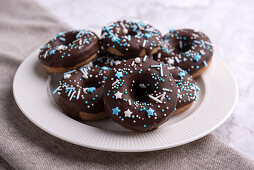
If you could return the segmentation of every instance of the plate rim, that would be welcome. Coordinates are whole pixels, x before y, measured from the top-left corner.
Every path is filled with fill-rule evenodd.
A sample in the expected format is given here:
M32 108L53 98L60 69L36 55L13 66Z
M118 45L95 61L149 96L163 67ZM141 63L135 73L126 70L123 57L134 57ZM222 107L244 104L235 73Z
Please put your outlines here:
M64 136L62 136L47 129L33 119L31 115L25 112L22 106L19 102L18 96L16 91L17 77L18 76L20 71L26 60L34 56L33 55L40 49L36 49L36 50L29 54L23 62L21 63L16 71L13 81L13 93L15 101L19 108L26 117L34 124L41 129L47 133L67 142L75 144L81 146L98 150L108 151L119 152L146 152L160 150L171 148L186 144L192 142L201 138L207 135L216 129L220 126L229 118L233 111L236 106L238 100L239 94L239 88L236 80L232 73L228 67L220 58L216 57L213 57L221 63L231 76L232 79L235 87L235 98L233 103L230 109L223 119L222 119L215 125L208 130L202 133L201 134L185 140L181 142L171 144L170 146L165 144L166 145L161 145L156 147L148 148L137 148L129 149L131 148L126 149L122 148L123 149L115 148L107 148L99 146L74 141L69 139ZM95 128L97 127L92 127Z

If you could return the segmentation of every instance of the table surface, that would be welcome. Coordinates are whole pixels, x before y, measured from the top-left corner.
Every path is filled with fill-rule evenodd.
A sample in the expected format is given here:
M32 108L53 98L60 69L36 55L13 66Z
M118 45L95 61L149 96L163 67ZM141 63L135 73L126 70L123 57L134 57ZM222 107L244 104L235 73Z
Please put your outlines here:
M70 25L75 28L101 29L108 22L120 19L139 19L147 21L156 27L160 29L162 33L166 33L170 28L196 28L206 33L211 39L215 47L220 47L223 51L224 56L219 56L226 62L238 82L239 88L239 98L238 103L231 117L223 125L212 133L219 137L224 141L245 155L254 160L254 73L253 69L254 65L254 9L254 0L247 0L243 1L231 0L218 1L212 0L172 0L168 1L144 0L131 0L127 1L111 0L104 1L100 0L95 1L91 0L84 1L80 0L75 1L71 0L37 0L41 5L47 9L62 21Z

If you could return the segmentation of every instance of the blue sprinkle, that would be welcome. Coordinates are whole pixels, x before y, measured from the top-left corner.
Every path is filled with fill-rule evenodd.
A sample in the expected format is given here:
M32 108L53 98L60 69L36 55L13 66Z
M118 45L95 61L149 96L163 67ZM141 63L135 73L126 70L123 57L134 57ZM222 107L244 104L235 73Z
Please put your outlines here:
M103 70L111 70L111 68L104 66L100 68Z
M66 39L62 37L58 38L62 41L66 41Z
M57 35L57 37L59 37L63 35L65 33L63 32L59 32Z
M148 115L149 116L153 116L154 114L154 110L150 108L147 110L146 111Z
M118 72L114 75L118 78L124 77L123 76L122 72Z
M118 114L120 111L118 107L115 108L111 110L114 112L112 114L118 115Z
M197 53L196 53L193 58L197 63L201 58L201 56Z
M208 66L206 61L203 61L204 66L207 67Z
M145 33L145 37L148 39L152 37L151 33Z
M186 72L182 71L178 73L178 76L181 77L185 77L185 73Z
M94 87L89 87L88 90L88 92L92 93L96 91L96 88Z
M57 50L53 49L49 51L50 56L51 55L56 53L54 52Z

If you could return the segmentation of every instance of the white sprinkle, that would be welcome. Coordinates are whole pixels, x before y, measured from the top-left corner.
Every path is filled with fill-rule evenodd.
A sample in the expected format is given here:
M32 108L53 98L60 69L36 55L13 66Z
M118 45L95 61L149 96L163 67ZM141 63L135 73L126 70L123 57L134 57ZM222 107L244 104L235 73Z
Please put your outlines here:
M104 32L101 36L101 38L105 38L105 36L107 33L108 32Z
M146 44L146 40L144 40L143 42L143 46L144 48Z
M160 67L160 65L151 65L151 67Z
M112 85L113 86L117 83L119 82L118 78Z
M87 93L88 88L84 88L83 91L86 95Z
M118 90L117 93L114 94L117 100L118 99L122 99L122 94L124 93L119 92Z
M80 39L79 42L80 45L82 45L82 39Z
M206 44L211 45L213 45L209 42L205 41Z
M87 79L88 79L88 76L86 72L85 71L87 70L83 71L85 70L82 70L86 68L81 69L83 68L80 69L80 70L82 73L84 78Z
M131 99L128 100L129 105L131 105Z
M198 37L200 36L194 33L192 34L194 37Z
M161 56L161 53L158 53L158 57L160 60Z
M164 92L161 98L161 103L164 99L166 94L166 92Z
M167 63L171 65L175 64L174 63L174 60L170 58L168 58Z
M68 98L71 94L72 90L70 90L68 94Z
M120 26L121 25L123 29L123 33L126 34L128 33L128 31L123 23L124 22L120 22Z
M160 71L162 77L163 75L163 68L161 63L160 65Z
M73 97L76 92L77 91L74 91L71 96L69 100L72 100Z
M131 37L132 36L128 35L128 40L131 41Z
M169 70L175 69L175 67L168 67L168 71Z
M205 55L205 51L204 50L200 50L200 53L203 55Z
M163 91L165 91L169 92L169 89L165 88L162 88Z
M80 90L78 90L77 99L79 99L80 95Z
M183 42L181 41L179 41L179 46L181 50L183 47Z
M58 46L57 46L56 50L66 50L68 48L66 46L62 45Z
M161 97L163 94L157 96L154 98L158 98L157 99Z
M47 50L44 56L44 58L46 58L49 50Z
M141 61L142 60L138 57L136 57L135 60L136 63L140 63Z
M133 61L131 64L131 66L134 66L135 62Z
M194 40L195 43L200 44L201 44L201 42L196 40Z
M70 70L72 71L65 72L64 75L72 73L76 71L77 70Z
M73 87L67 87L66 90L75 90L75 88Z
M175 58L176 62L179 63L181 62L179 60L176 56Z
M64 79L69 79L71 76L71 74L65 74L64 77Z
M74 43L80 40L78 39L75 40L71 43Z
M121 61L117 60L115 61L115 65L117 65L121 64Z
M147 58L147 55L145 55L143 59L143 62L145 62Z
M161 103L163 102L151 95L149 95L150 98L155 101L159 103Z
M53 91L53 95L54 94L59 90L60 86L59 86Z
M146 85L143 83L138 85L140 86L138 87L142 88L146 88Z
M127 29L123 29L123 33L126 34L128 34L128 30Z

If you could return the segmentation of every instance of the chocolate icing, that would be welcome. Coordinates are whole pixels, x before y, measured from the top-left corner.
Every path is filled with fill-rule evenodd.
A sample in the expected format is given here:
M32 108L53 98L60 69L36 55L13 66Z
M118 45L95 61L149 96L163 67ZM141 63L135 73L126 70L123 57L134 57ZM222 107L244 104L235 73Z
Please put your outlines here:
M47 66L52 67L64 67L64 68L73 66L87 60L91 56L99 51L99 38L94 32L86 30L78 30L80 31L73 30L75 31L66 32L62 32L58 33L56 37L43 46L41 49L38 57L41 63Z
M59 87L53 92L59 94L59 101L66 106L66 113L71 117L75 119L79 119L79 112L84 112L94 114L104 111L103 99L103 95L104 89L103 91L105 81L110 72L110 68L106 67L99 68L87 67L83 67L79 69L67 72L64 74L64 78L59 82Z
M151 55L152 50L160 46L160 43L161 35L160 31L156 29L152 26L141 21L128 21L124 20L122 21L112 22L103 28L101 38L103 47L106 49L109 47L112 47L118 49L125 58L133 58L139 55L142 50L145 49L147 55Z
M209 38L204 33L190 29L181 29L179 30L172 30L168 33L162 38L161 48L157 53L153 55L154 60L159 61L175 66L177 66L185 70L190 74L194 73L200 69L207 66L207 63L211 60L213 53L213 47Z
M199 91L200 90L195 81L185 70L183 70L179 67L168 67L169 72L170 70L170 75L175 79L177 90L177 102L176 109L178 109L197 100L198 95Z
M167 121L170 115L175 108L177 101L177 88L174 80L167 68L158 62L145 57L144 59L140 58L130 59L115 67L111 72L105 84L104 93L105 110L112 119L114 121L126 128L129 129L140 132L153 130L159 128L157 127Z

